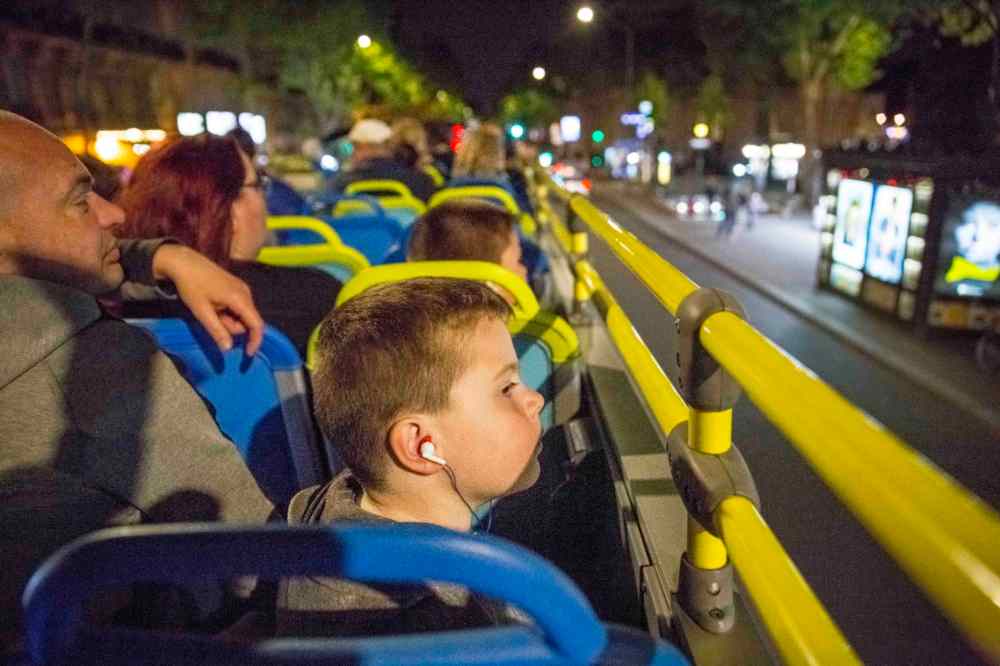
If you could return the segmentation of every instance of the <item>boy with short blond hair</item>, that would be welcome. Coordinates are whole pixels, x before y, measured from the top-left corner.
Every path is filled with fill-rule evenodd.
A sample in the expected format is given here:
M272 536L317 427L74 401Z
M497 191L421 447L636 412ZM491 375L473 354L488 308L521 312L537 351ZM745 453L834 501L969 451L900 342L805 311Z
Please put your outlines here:
M521 259L521 243L516 231L517 221L515 216L503 208L488 202L474 199L462 199L447 202L431 209L418 218L413 226L409 243L407 257L411 261L444 260L476 260L496 263L525 279L528 273Z
M348 520L428 523L468 532L476 506L529 487L537 480L542 396L520 382L517 356L505 324L511 308L488 287L472 281L442 278L422 278L378 286L344 303L322 322L318 342L318 362L313 378L317 421L326 436L337 446L348 469L326 485L301 491L291 503L288 519L293 523L318 524ZM464 628L509 622L506 609L454 586L439 584L413 587L364 585L337 579L293 579L282 583L278 631L285 635L364 635Z

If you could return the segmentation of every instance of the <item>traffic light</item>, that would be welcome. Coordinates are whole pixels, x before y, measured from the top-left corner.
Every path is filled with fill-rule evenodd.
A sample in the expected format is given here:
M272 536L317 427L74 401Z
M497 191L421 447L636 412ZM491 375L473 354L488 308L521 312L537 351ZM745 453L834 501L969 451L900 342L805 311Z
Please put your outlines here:
M595 168L599 168L604 166L604 157L599 154L593 154L591 157L591 165Z
M525 130L524 126L519 123L513 123L509 128L509 132L510 136L514 139L520 139L524 136Z
M605 138L605 134L601 129L597 129L592 132L591 137L593 142L598 144L603 142Z

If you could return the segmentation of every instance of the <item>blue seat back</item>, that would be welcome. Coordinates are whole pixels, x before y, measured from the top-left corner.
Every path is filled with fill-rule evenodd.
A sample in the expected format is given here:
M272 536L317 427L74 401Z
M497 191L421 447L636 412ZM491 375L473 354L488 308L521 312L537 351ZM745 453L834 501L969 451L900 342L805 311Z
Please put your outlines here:
M296 349L286 337L274 328L266 327L262 346L253 357L246 356L242 336L230 351L222 352L203 328L191 319L133 319L128 322L151 333L159 347L176 361L183 376L211 407L220 430L236 445L248 467L267 496L278 507L285 507L297 490L322 481L328 476L312 421L303 363Z
M400 251L404 231L399 222L386 216L362 215L352 215L343 217L320 217L337 232L343 243L360 251L372 265L378 265L386 262L389 258Z
M602 625L580 590L558 569L530 551L498 538L465 534L428 525L388 525L354 524L329 527L264 526L255 528L208 525L126 527L104 530L83 537L55 553L30 579L24 598L29 653L39 663L196 663L312 664L325 663L566 664L613 663L680 665L688 663L675 648L632 630ZM429 580L462 585L478 593L510 603L534 618L535 625L361 639L289 639L245 645L214 642L204 637L145 632L84 624L82 604L101 588L143 581L186 583L238 576L255 575L268 579L291 576L332 576L372 583L421 584Z
M285 182L271 175L270 184L265 195L266 204L269 215L275 216L282 215L310 215L311 211L306 199Z
M518 356L521 381L528 387L541 393L545 399L545 406L540 415L540 421L543 427L547 429L554 424L554 410L555 388L554 380L555 366L551 352L547 346L535 337L517 333L513 338L514 347Z

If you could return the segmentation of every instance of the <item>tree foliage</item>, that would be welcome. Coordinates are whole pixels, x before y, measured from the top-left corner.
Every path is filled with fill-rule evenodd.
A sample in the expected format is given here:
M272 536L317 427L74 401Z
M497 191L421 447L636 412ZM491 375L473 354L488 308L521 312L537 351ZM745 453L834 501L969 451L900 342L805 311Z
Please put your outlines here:
M732 111L730 99L726 92L726 87L721 74L710 74L702 83L699 89L695 104L696 112L699 120L707 123L717 136L723 131L732 119Z
M506 124L518 122L530 127L541 126L546 126L557 119L559 115L558 106L554 97L550 94L536 87L519 89L505 96L501 101L499 107L499 119Z
M245 73L255 80L271 80L284 90L299 91L309 99L322 126L346 122L352 112L366 107L427 117L461 119L467 108L458 96L446 90L437 90L411 65L375 27L384 23L375 4L349 0L333 4L322 0L257 0L249 5L239 0L200 0L192 5L194 19L191 28L196 39L241 53ZM373 42L366 49L358 45L357 39L360 34L368 34Z
M665 81L652 71L646 70L641 74L635 91L636 99L635 104L642 100L649 100L653 106L652 117L657 127L664 127L669 123L672 100Z

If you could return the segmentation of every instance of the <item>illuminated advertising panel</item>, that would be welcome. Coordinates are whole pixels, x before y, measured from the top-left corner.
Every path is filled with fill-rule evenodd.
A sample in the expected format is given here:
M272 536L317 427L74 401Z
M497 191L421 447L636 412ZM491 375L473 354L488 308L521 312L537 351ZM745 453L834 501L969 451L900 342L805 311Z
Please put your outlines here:
M913 202L913 194L910 189L881 185L876 189L874 206L869 227L869 233L865 271L868 275L889 283L898 284L902 277L910 215Z
M870 182L847 179L843 179L838 186L836 220L834 231L833 257L835 261L855 269L860 269L864 266L868 229L868 224L873 195L873 186Z
M1000 203L997 199L974 195L959 195L950 197L942 232L935 283L935 292L940 295L1000 299Z

